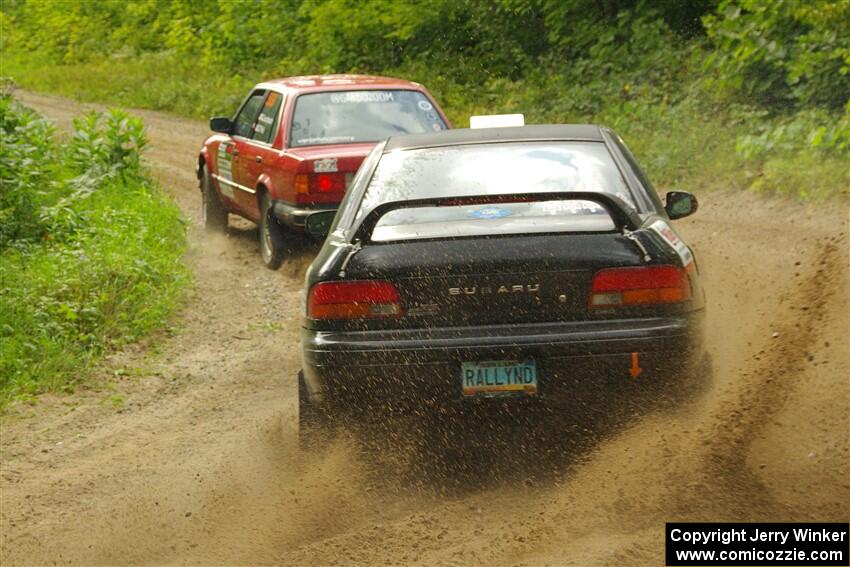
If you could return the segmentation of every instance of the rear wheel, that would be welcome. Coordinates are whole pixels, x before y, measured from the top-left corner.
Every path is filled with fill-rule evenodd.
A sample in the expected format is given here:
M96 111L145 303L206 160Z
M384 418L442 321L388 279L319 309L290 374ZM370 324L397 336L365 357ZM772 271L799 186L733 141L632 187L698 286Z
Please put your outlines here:
M281 266L285 256L285 249L284 230L273 215L271 208L271 200L268 194L264 192L261 196L260 201L259 244L262 259L265 266L270 269L275 270Z
M206 231L220 233L225 232L228 224L228 212L221 203L221 202L213 187L207 171L205 167L201 172L200 186L202 197L202 225Z

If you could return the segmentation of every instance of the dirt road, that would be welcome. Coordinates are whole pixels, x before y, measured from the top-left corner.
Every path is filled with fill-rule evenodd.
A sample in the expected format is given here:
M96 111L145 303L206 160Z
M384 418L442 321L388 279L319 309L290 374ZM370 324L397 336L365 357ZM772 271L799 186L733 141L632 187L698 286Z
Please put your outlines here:
M178 326L153 349L139 348L113 355L99 371L105 386L71 395L45 396L34 406L18 406L2 419L0 482L0 564L46 564L539 565L658 565L663 553L664 521L847 521L850 498L848 294L848 212L846 203L817 208L750 195L703 192L701 211L678 225L695 246L705 276L709 301L709 339L717 367L716 386L695 408L647 417L564 458L558 473L540 477L452 484L433 467L411 471L405 459L377 462L343 439L314 457L298 457L296 383L301 283L309 258L299 258L275 273L261 268L253 229L247 224L225 237L210 239L193 227L188 261L196 268L197 284ZM153 144L148 160L162 183L196 224L200 201L193 173L196 151L207 130L202 124L140 111ZM63 99L20 93L23 101L66 127L82 106Z

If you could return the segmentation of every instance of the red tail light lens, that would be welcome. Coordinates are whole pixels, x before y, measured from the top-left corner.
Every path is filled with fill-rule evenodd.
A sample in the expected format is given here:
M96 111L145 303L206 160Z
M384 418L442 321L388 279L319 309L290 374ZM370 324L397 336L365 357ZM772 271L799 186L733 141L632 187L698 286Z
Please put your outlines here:
M690 298L690 285L686 272L677 266L653 266L605 269L594 274L589 302L591 308L684 302Z
M340 193L345 191L345 177L344 173L321 173L310 176L310 192L331 193Z
M297 203L324 202L338 202L346 190L346 173L312 173L308 174L296 174L294 183L296 195L295 199Z
M321 320L401 317L403 313L397 290L392 283L380 280L373 281L325 282L314 285L310 291L308 301L308 318Z

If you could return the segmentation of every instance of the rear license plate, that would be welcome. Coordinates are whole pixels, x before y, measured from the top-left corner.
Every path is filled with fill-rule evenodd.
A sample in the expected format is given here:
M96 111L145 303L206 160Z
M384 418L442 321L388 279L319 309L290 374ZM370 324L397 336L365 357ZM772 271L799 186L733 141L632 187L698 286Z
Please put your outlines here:
M534 360L529 359L524 361L497 361L465 362L461 363L461 377L462 391L464 396L478 396L523 395L536 395L538 386L536 364Z

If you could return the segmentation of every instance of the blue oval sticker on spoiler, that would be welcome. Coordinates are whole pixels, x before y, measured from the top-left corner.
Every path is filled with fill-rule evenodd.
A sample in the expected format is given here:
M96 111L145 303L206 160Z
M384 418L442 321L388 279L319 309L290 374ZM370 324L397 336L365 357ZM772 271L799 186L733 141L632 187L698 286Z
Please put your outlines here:
M484 219L492 219L508 217L512 214L510 211L504 208L492 207L487 207L485 208L471 211L467 214L473 218Z

